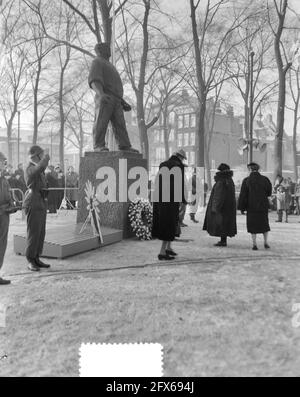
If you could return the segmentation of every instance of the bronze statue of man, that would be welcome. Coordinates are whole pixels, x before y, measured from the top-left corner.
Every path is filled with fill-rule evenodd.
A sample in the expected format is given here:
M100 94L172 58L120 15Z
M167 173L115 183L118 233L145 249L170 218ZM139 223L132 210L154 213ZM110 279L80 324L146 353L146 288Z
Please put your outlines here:
M109 62L111 55L110 46L106 43L98 43L95 47L95 51L97 56L93 61L90 69L88 81L90 86L95 92L95 120L93 129L94 151L100 152L109 150L106 146L105 138L109 121L111 122L117 144L120 150L134 152L138 153L138 151L132 148L129 138L124 115L124 111L128 105L123 99L123 85L119 74L113 64Z

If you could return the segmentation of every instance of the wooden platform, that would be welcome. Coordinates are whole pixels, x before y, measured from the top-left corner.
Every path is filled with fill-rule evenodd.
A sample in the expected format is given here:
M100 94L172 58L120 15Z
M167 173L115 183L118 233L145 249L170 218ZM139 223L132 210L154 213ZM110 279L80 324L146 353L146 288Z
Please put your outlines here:
M83 224L76 224L78 225L59 226L47 230L42 257L57 258L61 259L88 251L100 248L100 247L116 243L122 240L122 230L118 230L105 227L101 228L103 236L104 243L101 245L99 237L94 237L91 226L88 226L82 234L79 233ZM16 254L25 256L26 246L26 234L18 234L14 236L14 250Z

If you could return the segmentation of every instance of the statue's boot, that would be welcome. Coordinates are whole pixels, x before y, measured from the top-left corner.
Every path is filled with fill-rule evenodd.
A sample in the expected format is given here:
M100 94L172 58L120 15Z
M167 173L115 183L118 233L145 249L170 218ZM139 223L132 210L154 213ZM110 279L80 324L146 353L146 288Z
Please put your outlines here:
M118 150L122 151L126 151L134 153L139 153L139 152L138 150L131 147L128 147L122 146L118 148L120 149Z
M107 152L110 150L108 148L104 146L105 147L98 147L94 148L94 152Z

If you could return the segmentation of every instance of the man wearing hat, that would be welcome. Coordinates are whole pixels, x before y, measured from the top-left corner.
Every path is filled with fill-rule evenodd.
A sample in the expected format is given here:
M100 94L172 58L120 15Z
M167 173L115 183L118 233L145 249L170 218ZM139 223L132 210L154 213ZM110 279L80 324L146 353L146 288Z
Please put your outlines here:
M47 185L44 172L48 165L50 158L48 154L45 154L42 148L36 145L35 145L30 148L29 153L30 161L25 173L26 184L28 189L25 195L23 207L27 216L27 242L26 255L29 270L34 271L38 271L42 268L49 268L51 265L44 264L40 259L40 255L42 254L45 236L47 207Z
M131 110L130 106L123 99L123 85L119 74L114 65L109 62L111 55L110 46L106 43L98 43L95 47L95 51L97 56L93 61L90 69L88 81L89 85L95 92L95 120L93 129L94 151L108 151L105 141L106 134L109 121L111 122L116 140L120 150L130 151L138 153L138 151L132 148L130 142L124 116L124 110Z
M248 166L249 176L243 180L240 194L238 202L238 210L243 212L247 211L247 230L252 236L253 245L252 249L256 251L258 250L257 241L257 234L263 234L264 240L264 249L270 249L268 241L268 237L270 229L269 220L269 199L272 194L272 185L270 181L267 177L260 174L260 167L257 163L251 162Z
M0 270L2 267L5 253L7 245L7 241L9 225L9 214L8 210L13 204L12 198L9 190L10 188L9 184L3 174L5 170L6 158L3 153L0 152ZM0 285L6 285L10 284L10 280L5 280L0 277Z

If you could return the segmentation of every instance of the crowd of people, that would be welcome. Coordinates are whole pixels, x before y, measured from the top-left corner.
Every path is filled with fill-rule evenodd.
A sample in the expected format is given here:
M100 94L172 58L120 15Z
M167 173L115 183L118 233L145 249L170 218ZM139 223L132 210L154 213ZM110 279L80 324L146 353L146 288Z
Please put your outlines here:
M61 166L58 163L56 166L52 165L48 165L45 171L46 182L49 189L48 198L48 213L56 213L61 207L64 195L66 199L66 206L68 210L72 210L76 208L78 197L77 188L78 190L79 176L72 166L68 167L66 175L64 173ZM13 194L15 201L22 203L25 194L27 189L24 170L22 163L18 164L17 168L15 171L11 165L6 162L2 174L2 176L6 179Z
M242 182L240 192L237 200L235 185L233 179L233 172L228 165L223 163L219 165L215 178L215 183L211 192L206 211L203 228L211 236L219 237L221 239L214 246L226 248L228 239L237 235L237 223L236 219L238 210L246 216L247 231L252 236L252 247L253 251L258 251L257 235L263 235L265 249L270 249L268 238L270 230L269 216L270 210L276 210L278 215L276 222L288 222L289 214L299 214L300 180L296 183L292 182L291 178L284 178L281 174L277 176L274 186L268 178L260 173L260 166L252 161L248 166L249 175ZM189 193L186 188L185 169L186 154L182 149L172 155L170 159L160 164L160 171L165 167L172 172L177 167L182 175L177 179L171 172L170 194L170 202L165 202L160 194L164 190L162 172L158 173L156 188L159 192L159 200L153 203L153 237L163 241L158 257L159 260L173 260L178 255L172 248L172 242L181 235L181 227L188 226L182 222L188 205L190 209L190 218L195 223L199 223L195 217L199 203L199 192L197 193L196 172L192 175L191 192L195 200L188 202ZM175 200L176 184L182 188L182 201ZM205 202L207 191L207 184L204 188Z
M9 215L21 209L25 211L27 226L26 252L27 266L30 271L37 272L41 269L48 269L50 265L42 262L40 258L43 250L46 230L46 221L47 211L55 213L60 206L64 196L69 209L74 209L76 204L77 198L78 177L73 168L69 166L66 176L64 176L62 169L59 165L54 167L49 164L51 156L40 147L34 144L29 151L29 163L24 173L22 164L20 164L14 173L13 168L8 164L4 154L0 152L0 270L1 270L7 245L8 232L9 226ZM9 285L10 281L0 277L0 285Z

